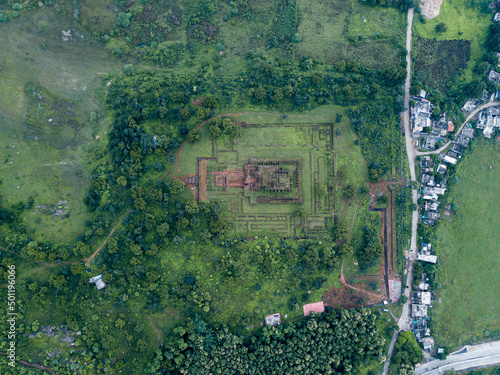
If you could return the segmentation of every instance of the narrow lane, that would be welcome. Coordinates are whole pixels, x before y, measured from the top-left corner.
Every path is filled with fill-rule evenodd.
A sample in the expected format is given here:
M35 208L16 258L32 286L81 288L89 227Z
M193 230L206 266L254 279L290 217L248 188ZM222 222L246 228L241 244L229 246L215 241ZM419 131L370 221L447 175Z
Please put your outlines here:
M403 117L405 136L406 149L410 172L410 177L411 181L416 181L415 165L414 164L415 157L412 142L409 111L410 103L411 67L412 33L412 28L414 9L409 8L407 18L407 29L406 44L407 54L406 58L407 66L407 74L405 84L404 107ZM416 251L416 239L418 219L418 214L415 210L412 215L412 232L410 246L410 256L407 271L407 280L406 284L410 287L405 289L404 294L409 299L403 306L402 313L398 321L399 330L406 330L410 329L409 320L409 306L412 278L413 265ZM390 362L396 340L399 332L395 332L388 350L386 362L384 364L383 375L387 375ZM417 191L412 188L412 202L417 205Z

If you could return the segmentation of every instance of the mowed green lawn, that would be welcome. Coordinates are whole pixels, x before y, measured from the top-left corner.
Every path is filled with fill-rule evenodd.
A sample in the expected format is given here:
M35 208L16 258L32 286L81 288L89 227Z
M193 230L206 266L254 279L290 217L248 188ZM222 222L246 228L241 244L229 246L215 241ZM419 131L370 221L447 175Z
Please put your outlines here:
M498 208L500 188L500 145L491 140L480 139L473 144L474 150L458 166L456 177L460 180L451 193L451 198L458 206L457 216L452 216L452 222L444 219L437 231L438 239L435 244L438 257L439 272L437 281L443 285L439 293L442 303L435 303L433 309L436 336L438 344L456 347L471 341L481 341L491 336L487 331L494 332L500 330L500 300L499 296L500 284L500 255L499 251L500 235L498 228L500 221L500 212ZM467 297L470 305L470 314L467 302Z

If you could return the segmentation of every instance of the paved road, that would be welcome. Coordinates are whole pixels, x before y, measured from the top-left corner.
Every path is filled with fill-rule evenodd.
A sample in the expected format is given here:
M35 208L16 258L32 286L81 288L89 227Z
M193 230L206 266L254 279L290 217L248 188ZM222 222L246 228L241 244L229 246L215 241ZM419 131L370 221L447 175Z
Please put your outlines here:
M457 371L461 371L478 367L489 366L500 364L500 341L473 346L466 346L464 349L459 352L448 356L446 360L435 360L424 364L415 369L415 375L440 375L449 370L454 369Z

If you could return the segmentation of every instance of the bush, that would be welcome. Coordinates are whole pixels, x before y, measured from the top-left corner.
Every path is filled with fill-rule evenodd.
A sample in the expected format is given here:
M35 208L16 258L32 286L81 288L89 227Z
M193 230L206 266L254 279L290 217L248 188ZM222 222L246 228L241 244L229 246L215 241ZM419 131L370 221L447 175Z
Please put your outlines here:
M119 27L128 28L130 25L130 19L132 15L133 14L129 13L120 12L118 16L117 23L117 24Z
M437 33L441 33L446 32L447 28L445 24L445 23L442 22L437 25L436 25L435 29Z

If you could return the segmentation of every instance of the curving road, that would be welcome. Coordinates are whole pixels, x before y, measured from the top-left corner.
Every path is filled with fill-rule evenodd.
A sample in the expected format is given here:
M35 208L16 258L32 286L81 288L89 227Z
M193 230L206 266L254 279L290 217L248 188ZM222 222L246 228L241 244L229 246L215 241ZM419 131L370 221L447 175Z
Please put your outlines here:
M478 367L482 367L496 365L500 364L500 341L472 346L467 346L458 352L448 356L446 360L435 360L424 364L416 368L415 373L417 375L441 375L446 371L453 369L457 371L471 370Z

